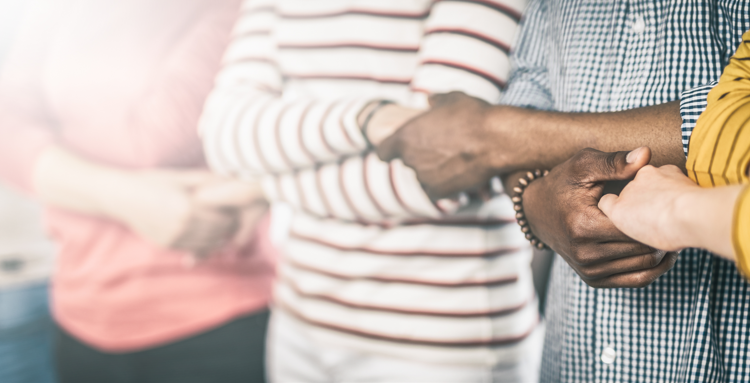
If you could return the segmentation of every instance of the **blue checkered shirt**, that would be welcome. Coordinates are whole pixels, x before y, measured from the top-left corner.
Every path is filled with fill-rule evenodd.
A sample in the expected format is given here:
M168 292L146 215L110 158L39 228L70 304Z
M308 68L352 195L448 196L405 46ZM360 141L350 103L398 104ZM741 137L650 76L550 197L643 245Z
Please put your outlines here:
M601 112L616 111L681 100L685 149L696 120L705 107L707 93L740 42L742 33L750 28L750 0L634 0L630 1L598 0L532 0L517 45L514 73L503 103L533 108L571 112ZM682 252L673 269L645 289L594 289L587 286L565 262L558 257L553 268L547 312L547 333L541 382L750 382L750 284L738 274L734 264L697 249L689 249Z

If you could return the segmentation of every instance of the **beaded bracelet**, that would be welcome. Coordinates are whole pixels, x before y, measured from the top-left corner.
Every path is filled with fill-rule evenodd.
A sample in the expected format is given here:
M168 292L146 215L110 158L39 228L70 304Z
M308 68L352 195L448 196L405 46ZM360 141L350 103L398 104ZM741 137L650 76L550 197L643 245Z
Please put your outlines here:
M522 196L525 190L532 181L550 174L548 170L541 171L537 169L533 172L527 172L526 175L518 180L518 185L512 189L515 194L511 199L516 213L516 218L519 225L527 240L535 247L541 250L549 247L533 234L523 211L523 198Z
M369 125L370 121L373 117L375 113L385 106L394 103L393 101L385 100L380 100L368 113L361 127L361 131L368 148L374 148L374 146L369 139L367 132Z

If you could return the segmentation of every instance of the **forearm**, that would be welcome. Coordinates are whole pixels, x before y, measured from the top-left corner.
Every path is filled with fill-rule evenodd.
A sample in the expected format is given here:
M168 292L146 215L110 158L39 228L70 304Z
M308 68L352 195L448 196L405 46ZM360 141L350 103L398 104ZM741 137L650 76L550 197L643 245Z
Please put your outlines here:
M45 204L79 213L116 219L118 214L116 201L123 192L131 189L131 179L128 173L115 168L103 166L86 160L62 148L55 146L50 146L39 156L33 169L32 182L38 198Z
M216 90L206 105L201 123L202 137L207 158L212 169L222 174L231 175L239 174L255 176L286 173L292 171L311 168L320 163L334 162L341 158L361 153L368 147L362 135L357 119L368 100L355 98L332 100L313 98L296 98L290 101L268 93L247 91L240 93L232 88ZM238 111L237 104L246 106Z
M441 212L424 193L412 170L407 168L397 161L387 163L379 160L373 152L364 155L350 157L338 163L325 164L315 169L308 169L288 174L267 176L262 179L263 190L269 200L287 203L295 209L312 215L350 221L380 223L396 221L413 218L439 218Z
M652 164L657 165L673 164L683 169L685 161L681 139L681 120L678 101L660 105L610 113L566 113L541 111L505 106L495 106L487 113L485 129L490 137L496 132L498 140L508 140L507 128L500 128L500 125L510 124L517 127L518 132L511 137L519 150L509 153L499 151L489 158L494 164L504 164L496 167L498 173L529 169L550 169L563 162L582 149L588 147L607 152L631 150L643 146L649 146L653 150ZM506 164L513 164L509 169Z
M685 246L703 248L734 262L736 257L732 242L733 219L736 202L743 188L742 185L713 188L701 188L689 193L685 193L677 202L676 221L684 235Z

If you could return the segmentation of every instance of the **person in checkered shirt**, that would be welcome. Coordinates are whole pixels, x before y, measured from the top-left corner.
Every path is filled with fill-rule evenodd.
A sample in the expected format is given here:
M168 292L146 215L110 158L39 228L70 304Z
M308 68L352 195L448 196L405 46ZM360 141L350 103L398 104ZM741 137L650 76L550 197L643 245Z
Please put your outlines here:
M514 70L501 105L493 106L462 94L451 94L433 99L433 110L406 125L377 148L382 159L402 158L415 171L431 198L439 198L482 185L493 175L504 174L507 186L513 186L525 171L551 169L549 176L532 181L522 194L523 219L536 237L560 254L553 267L546 313L547 329L541 382L704 382L747 381L750 377L749 285L732 263L701 249L685 249L679 255L650 248L620 233L596 206L607 189L629 179L648 162L656 166L670 164L684 168L687 145L696 120L705 107L707 95L750 26L750 3L739 0L622 1L534 0L527 11L514 57ZM640 146L650 146L653 156L627 154ZM460 136L451 133L460 126L463 130Z

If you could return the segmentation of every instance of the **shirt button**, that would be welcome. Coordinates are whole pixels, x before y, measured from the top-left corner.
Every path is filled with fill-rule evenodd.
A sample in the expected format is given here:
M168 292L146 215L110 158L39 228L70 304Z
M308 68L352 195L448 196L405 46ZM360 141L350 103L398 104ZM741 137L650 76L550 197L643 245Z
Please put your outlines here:
M616 359L617 355L617 354L616 350L612 347L610 346L606 346L602 352L601 357L601 361L605 364L609 365L613 364Z
M642 34L645 31L646 27L645 21L642 16L637 16L633 25L633 31L638 34Z

